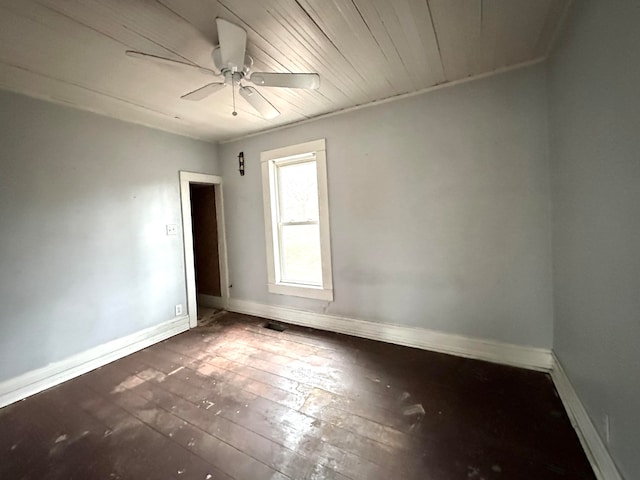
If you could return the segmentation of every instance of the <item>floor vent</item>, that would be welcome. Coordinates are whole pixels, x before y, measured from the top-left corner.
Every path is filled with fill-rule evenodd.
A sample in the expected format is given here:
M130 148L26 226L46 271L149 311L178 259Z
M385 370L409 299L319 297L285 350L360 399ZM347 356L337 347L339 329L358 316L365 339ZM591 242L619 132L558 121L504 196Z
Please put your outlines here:
M276 322L270 321L264 325L264 329L265 328L279 332L281 332L285 331L287 327L283 325Z

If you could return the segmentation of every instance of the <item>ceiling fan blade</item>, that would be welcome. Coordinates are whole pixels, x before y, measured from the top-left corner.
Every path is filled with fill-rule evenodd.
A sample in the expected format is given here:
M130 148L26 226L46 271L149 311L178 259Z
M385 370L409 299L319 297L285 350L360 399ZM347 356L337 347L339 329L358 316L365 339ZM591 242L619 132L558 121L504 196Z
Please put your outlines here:
M320 85L320 76L315 73L275 73L255 72L250 76L250 81L257 85L269 87L282 87L291 88L314 89L318 89Z
M211 83L204 86L186 94L180 97L184 100L198 101L203 99L217 92L226 86L224 83Z
M240 87L239 92L242 97L256 110L259 112L262 117L268 120L276 117L280 115L280 112L264 97L253 87Z
M185 62L180 61L145 53L131 50L126 50L125 54L130 57L144 60L166 65L190 68L201 72L206 75L218 76L220 75L213 70L209 69Z
M238 71L242 71L244 66L246 45L247 38L246 31L242 28L228 21L218 17L216 19L222 64L233 72Z

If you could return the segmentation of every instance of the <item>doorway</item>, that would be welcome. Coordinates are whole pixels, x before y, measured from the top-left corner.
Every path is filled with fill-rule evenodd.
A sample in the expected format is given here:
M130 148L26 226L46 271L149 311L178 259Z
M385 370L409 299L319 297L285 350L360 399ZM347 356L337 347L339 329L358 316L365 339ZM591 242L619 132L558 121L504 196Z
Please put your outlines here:
M221 285L220 274L218 241L217 220L215 201L215 185L190 183L191 211L194 257L197 311L198 324L211 320L218 312L222 311Z
M225 309L228 303L228 291L226 249L221 177L217 176L187 172L180 172L180 182L182 206L185 265L187 290L187 306L190 328L197 326L199 317L206 321L211 319L216 313Z

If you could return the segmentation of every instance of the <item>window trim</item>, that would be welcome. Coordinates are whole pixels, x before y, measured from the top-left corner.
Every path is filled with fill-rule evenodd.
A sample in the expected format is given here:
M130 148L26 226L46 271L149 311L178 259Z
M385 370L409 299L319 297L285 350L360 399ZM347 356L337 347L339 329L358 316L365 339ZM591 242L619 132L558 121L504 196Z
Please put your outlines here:
M268 283L268 289L270 293L333 301L333 292L331 260L326 155L326 147L325 138L313 141L261 152L261 160L267 263ZM310 155L315 155L316 170L318 187L318 196L320 247L322 270L322 286L317 286L282 282L279 278L280 270L276 263L280 257L278 238L277 218L274 214L277 210L277 192L275 188L275 167L276 163L284 164L302 161Z

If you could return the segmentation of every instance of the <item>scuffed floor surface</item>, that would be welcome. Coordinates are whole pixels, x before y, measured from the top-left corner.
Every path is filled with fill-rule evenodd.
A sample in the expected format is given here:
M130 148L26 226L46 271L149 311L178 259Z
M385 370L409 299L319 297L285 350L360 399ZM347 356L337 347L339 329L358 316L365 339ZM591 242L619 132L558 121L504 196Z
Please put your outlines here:
M291 479L442 480L595 479L548 376L540 373L292 326L281 332L263 328L264 320L236 314L223 314L214 324L194 329L45 392L0 410L0 479L195 479L278 480Z
M215 308L206 307L198 306L197 311L197 322L199 327L204 327L209 326L216 321L217 318L225 313L223 310Z

